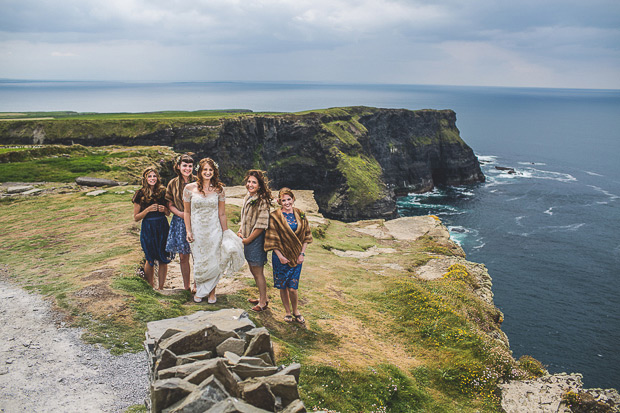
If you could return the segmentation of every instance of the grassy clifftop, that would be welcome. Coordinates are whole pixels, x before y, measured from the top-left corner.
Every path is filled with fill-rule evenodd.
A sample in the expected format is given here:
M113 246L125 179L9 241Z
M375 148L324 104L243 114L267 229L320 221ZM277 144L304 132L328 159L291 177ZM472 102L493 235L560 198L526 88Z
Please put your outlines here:
M407 239L393 235L392 224L380 220L349 224L310 214L315 240L308 249L300 287L301 309L307 320L307 327L285 323L277 292L272 287L270 269L266 266L271 302L270 311L250 315L256 323L267 327L273 335L278 363L301 362L300 393L307 407L335 411L391 412L438 411L452 412L499 411L496 385L502 379L527 376L538 366L530 360L514 361L500 335L501 312L479 296L484 280L462 258L462 250L443 236L441 224L432 224L433 231L422 232ZM101 343L115 352L140 351L147 321L229 307L248 308L247 299L257 293L247 268L223 282L216 305L194 304L185 291L168 291L165 295L152 290L135 272L143 256L139 244L139 226L131 218L131 187L112 188L100 197L88 197L82 192L57 193L31 198L11 198L2 202L0 245L0 265L13 281L49 297L74 325L85 327L86 341ZM228 224L236 230L240 210L232 196L227 205ZM422 277L433 264L449 262L454 262L431 277ZM416 234L417 223L406 234Z

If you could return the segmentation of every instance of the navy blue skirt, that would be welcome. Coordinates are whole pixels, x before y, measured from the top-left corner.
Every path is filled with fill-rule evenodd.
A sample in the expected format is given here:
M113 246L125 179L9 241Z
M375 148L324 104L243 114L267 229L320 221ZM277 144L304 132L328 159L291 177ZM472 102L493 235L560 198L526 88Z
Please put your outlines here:
M141 245L146 257L146 261L153 267L155 260L162 264L166 264L170 262L174 256L174 254L166 251L165 249L169 231L169 225L166 216L160 212L149 212L142 221L140 236Z
M267 258L267 254L264 250L265 231L263 231L260 236L256 238L249 244L244 246L244 255L246 260L250 266L258 267L263 266L268 262Z
M191 254L191 249L190 245L187 241L186 236L186 229L185 224L183 219L175 215L172 218L170 225L170 230L168 235L166 247L166 251L173 253L187 254Z

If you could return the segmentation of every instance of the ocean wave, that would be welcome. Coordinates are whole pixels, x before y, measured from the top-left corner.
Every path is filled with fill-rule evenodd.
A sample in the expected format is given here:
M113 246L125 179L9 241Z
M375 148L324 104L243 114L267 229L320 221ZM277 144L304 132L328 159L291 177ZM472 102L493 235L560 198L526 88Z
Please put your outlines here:
M518 162L518 164L523 165L530 165L541 166L545 166L546 164L547 163L537 162Z
M603 177L605 176L594 172L588 171L583 171L587 174L593 176Z
M584 223L575 223L577 224L572 224L561 226L549 226L544 228L547 229L551 231L552 232L561 232L572 231L576 231L580 228L587 224Z
M524 226L523 225L521 222L522 219L526 217L524 216L519 216L515 217L515 223L520 226Z
M620 199L620 196L614 194L597 186L591 185L587 185L592 188L596 191L601 193L609 197L609 200L614 201L618 199Z
M476 158L477 157L479 162L488 164L491 163L491 164L496 163L497 157L498 156L492 155L480 155L476 154Z
M545 211L543 212L546 214L551 215L549 216L553 215L553 211L552 213L553 207L551 207Z

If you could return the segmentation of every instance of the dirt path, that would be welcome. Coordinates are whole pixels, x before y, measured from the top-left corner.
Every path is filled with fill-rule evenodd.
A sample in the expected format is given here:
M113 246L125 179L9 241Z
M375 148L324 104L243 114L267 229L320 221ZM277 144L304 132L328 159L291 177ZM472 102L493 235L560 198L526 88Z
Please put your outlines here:
M114 356L101 347L84 344L80 339L80 329L65 328L48 303L36 294L31 294L0 278L0 412L119 412L134 404L142 404L148 392L147 365L145 352Z

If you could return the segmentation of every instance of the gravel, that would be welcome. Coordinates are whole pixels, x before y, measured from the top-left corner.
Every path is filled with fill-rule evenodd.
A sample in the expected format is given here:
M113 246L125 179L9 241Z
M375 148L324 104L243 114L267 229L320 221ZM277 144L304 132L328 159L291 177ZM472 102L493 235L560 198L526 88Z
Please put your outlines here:
M143 404L148 394L148 372L145 352L115 356L99 345L89 345L81 342L81 329L66 328L59 317L42 297L28 292L0 278L0 412L121 412L131 405Z

